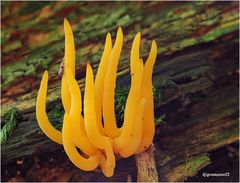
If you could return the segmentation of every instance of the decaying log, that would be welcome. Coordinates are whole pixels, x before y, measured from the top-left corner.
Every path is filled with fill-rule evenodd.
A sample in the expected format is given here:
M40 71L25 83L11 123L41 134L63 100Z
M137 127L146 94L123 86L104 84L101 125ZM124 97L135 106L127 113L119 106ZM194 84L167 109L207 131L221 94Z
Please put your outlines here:
M154 139L155 149L155 159L159 176L158 181L183 181L188 177L194 175L202 168L212 162L207 153L211 151L239 140L238 127L239 114L238 103L238 79L239 75L238 64L239 57L238 50L238 20L238 2L180 2L142 2L137 5L133 2L123 4L119 2L106 4L100 13L90 16L88 10L100 7L101 2L93 4L89 2L81 3L68 3L47 4L31 13L38 15L38 19L32 19L28 16L19 16L24 26L19 28L21 34L17 31L7 32L8 22L12 17L8 16L7 9L10 5L6 4L3 13L3 33L6 37L2 51L2 99L2 115L12 107L16 107L20 110L22 118L18 122L11 136L1 148L3 170L7 171L20 159L30 160L34 157L48 156L45 160L59 161L58 167L51 167L48 162L41 162L42 170L33 166L26 175L24 180L35 181L126 181L131 174L133 182L137 180L135 161L133 157L119 160L113 177L108 179L99 172L84 172L71 165L61 146L52 142L42 133L37 124L35 114L35 102L40 80L44 69L49 70L50 74L47 109L51 120L56 124L61 123L62 117L62 108L60 98L60 82L57 78L57 71L63 52L62 47L64 43L61 20L48 29L48 33L42 31L42 24L51 20L52 14L67 16L71 9L74 18L70 18L76 38L77 55L78 59L76 73L81 90L84 91L85 64L90 60L95 72L102 52L105 34L110 30L113 34L119 25L123 27L126 47L123 51L119 65L118 86L129 87L129 52L133 38L138 31L142 31L142 40L141 55L144 60L147 56L152 38L156 40L159 48L153 76L154 86L158 94L155 98L156 134ZM45 171L51 170L57 174L63 174L65 177L44 177ZM21 11L16 8L14 10L16 15L21 15ZM78 10L83 12L83 17L78 17ZM42 38L38 43L37 38L36 34ZM108 17L110 22L103 24ZM158 123L156 122L164 116L163 120ZM30 24L25 24L22 20L26 20ZM34 172L38 172L38 176L33 176ZM47 8L56 9L52 12ZM93 23L97 20L102 23ZM18 24L14 19L12 23ZM31 26L35 25L35 31ZM24 35L22 38L17 35ZM29 39L33 36L34 40ZM20 5L24 7L24 3Z

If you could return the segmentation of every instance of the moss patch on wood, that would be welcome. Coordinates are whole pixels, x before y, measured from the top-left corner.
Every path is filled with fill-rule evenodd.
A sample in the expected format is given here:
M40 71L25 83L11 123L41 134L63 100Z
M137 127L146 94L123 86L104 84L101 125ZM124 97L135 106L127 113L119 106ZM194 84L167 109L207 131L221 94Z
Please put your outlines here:
M59 106L61 105L55 105L55 106L51 108L51 109L48 113L49 120L52 124L57 130L62 131L62 127L63 121L64 111L62 107Z
M198 156L193 156L191 159L186 162L186 167L188 171L188 176L192 176L196 174L196 172L197 172L203 167L210 163L210 159L207 154L203 154Z
M7 112L3 115L3 120L1 122L1 127L0 138L1 144L2 144L6 143L9 138L13 132L16 127L18 119L21 118L20 111L16 108L14 107L12 108Z
M193 176L201 169L210 163L210 159L207 154L201 154L203 155L194 156L187 160L183 163L178 166L171 171L172 172L167 173L167 176L165 177L169 177L166 179L171 182L180 181L186 180L187 177L189 177Z
M131 34L127 33L124 40L128 44L133 38L138 31L142 31L142 42L141 51L143 59L148 54L150 42L146 40L152 38L156 38L159 48L159 53L168 55L174 52L193 45L197 45L203 42L209 42L221 36L232 32L238 30L239 23L238 20L239 16L234 7L234 3L230 4L228 10L222 13L222 5L218 4L205 2L203 3L193 2L186 4L180 4L176 7L172 8L170 7L161 9L161 3L152 3L148 2L136 3L130 2L123 4L120 2L107 3L98 11L101 13L92 12L92 14L88 12L98 6L98 3L91 4L91 8L87 8L89 4L87 3L72 2L50 3L40 3L33 9L31 9L31 2L27 3L23 3L21 11L16 10L16 14L20 16L27 15L31 17L32 12L37 10L32 19L28 18L26 22L22 20L7 28L3 28L2 35L3 39L2 44L6 42L3 46L3 52L7 57L16 49L20 48L18 54L20 54L30 49L31 53L23 59L15 59L16 64L11 64L12 66L3 66L2 78L3 76L2 87L4 90L22 76L41 75L38 69L54 68L55 73L57 68L52 66L57 62L55 59L63 54L63 32L61 16L67 16L73 23L72 27L75 35L77 48L77 54L84 61L96 62L100 59L102 49L94 49L98 46L99 40L102 44L108 31L115 37L117 27L122 26L125 30L131 27ZM21 32L21 36L16 39L11 40L11 34L16 34L15 29L16 25ZM42 41L35 41L30 39L44 34L48 39L39 39ZM121 60L127 60L129 55L123 50ZM51 20L54 14L61 14L56 21ZM65 11L70 11L72 15L68 17ZM90 44L90 50L84 51ZM208 11L202 11L206 6ZM48 16L43 16L44 13L48 13ZM148 8L154 11L148 12ZM81 10L81 16L77 15ZM92 54L92 50L98 51ZM5 56L2 58L4 64ZM27 9L23 14L23 9ZM48 23L48 28L44 25ZM179 40L173 40L174 37ZM27 44L24 40L28 40ZM86 4L86 6L81 5Z

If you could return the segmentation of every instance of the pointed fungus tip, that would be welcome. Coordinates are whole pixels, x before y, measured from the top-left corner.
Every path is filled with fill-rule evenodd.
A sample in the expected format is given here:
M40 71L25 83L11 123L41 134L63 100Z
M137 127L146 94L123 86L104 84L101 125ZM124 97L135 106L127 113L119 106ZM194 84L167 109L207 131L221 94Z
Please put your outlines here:
M66 19L68 18L64 18L64 28L66 26L70 26L70 24L68 20Z
M141 33L139 31L136 36L139 37L141 37Z
M119 41L123 39L123 33L121 27L119 27L117 33L117 38L118 36L117 40L119 40Z
M107 34L107 38L111 38L111 33L109 31Z
M91 69L92 69L90 64L88 62L87 67L87 71L89 71L90 73Z
M133 44L135 43L136 45L136 41L140 43L141 35L141 33L139 32L135 35L134 39Z
M111 41L111 35L108 31L106 38L106 41L109 40Z
M87 65L86 74L86 78L91 78L93 77L93 73L91 65L88 63ZM91 80L92 79L90 79L90 80ZM87 82L86 83L87 85Z
M122 35L122 29L119 25L117 33L121 33Z
M66 17L64 19L64 24L68 23L68 21Z
M49 71L45 70L43 76L44 77L48 77L48 72Z
M153 45L156 49L157 48L157 44L155 38L152 42L152 47Z
M45 70L41 81L41 85L47 85L48 81L48 72L49 71Z

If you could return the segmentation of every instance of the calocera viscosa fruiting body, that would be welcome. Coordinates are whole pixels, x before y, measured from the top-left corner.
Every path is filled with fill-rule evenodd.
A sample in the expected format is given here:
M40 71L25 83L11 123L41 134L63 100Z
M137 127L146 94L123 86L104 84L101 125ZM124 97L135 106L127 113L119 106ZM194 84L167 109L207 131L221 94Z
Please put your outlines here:
M157 46L154 40L148 57L144 65L139 52L140 46L141 34L139 33L135 36L132 47L130 61L131 81L131 85L125 108L123 124L121 128L117 128L115 113L114 100L117 72L117 67L122 48L123 40L122 28L118 29L115 43L112 47L111 33L107 34L105 46L101 60L98 69L95 80L91 66L87 63L84 102L84 108L82 111L82 106L81 91L75 78L75 51L74 40L72 30L68 21L64 18L65 44L64 66L62 78L61 93L62 103L65 111L62 132L55 129L49 121L46 112L46 102L48 75L46 70L43 76L37 98L36 109L36 115L39 126L48 137L59 144L63 144L64 149L70 160L79 168L86 171L90 171L100 167L105 176L110 177L114 174L114 169L116 165L115 154L125 158L135 154L140 153L149 147L152 143L155 131L154 118L154 108L152 88L152 73L157 54ZM76 148L78 148L82 151L79 153ZM81 114L84 110L84 116Z

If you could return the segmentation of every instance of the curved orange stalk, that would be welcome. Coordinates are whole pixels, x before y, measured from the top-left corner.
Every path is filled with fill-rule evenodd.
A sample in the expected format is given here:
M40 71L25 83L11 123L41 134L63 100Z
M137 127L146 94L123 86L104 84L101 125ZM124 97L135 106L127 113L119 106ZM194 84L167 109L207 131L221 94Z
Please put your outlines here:
M101 162L101 167L103 167L102 170L105 176L109 177L113 175L114 170L115 166L115 158L111 144L111 143L108 137L102 136L99 131L97 125L95 109L94 88L93 72L91 67L88 63L87 67L86 82L85 86L84 103L84 116L85 120L84 121L86 129L87 134L89 138L89 139L95 147L104 151L106 155L106 160L102 159Z
M116 76L118 63L122 48L123 40L123 36L122 29L119 27L117 34L116 40L110 56L107 69L104 83L103 104L103 111L104 127L104 131L106 135L112 138L115 138L120 135L120 129L118 129L116 122L114 104L114 98L116 83Z
M102 122L102 117L103 101L104 83L106 73L108 65L108 61L111 53L112 48L112 44L111 35L109 32L106 37L105 46L103 54L101 60L99 64L98 69L95 80L95 89L94 87L95 95L95 106L97 122L98 128L101 134L104 135L104 132Z
M153 41L151 46L151 50L150 51L149 56L145 64L143 78L142 85L143 97L148 101L146 105L146 109L144 113L144 119L143 126L142 139L140 144L137 150L137 153L141 152L149 147L152 143L155 132L154 113L154 106L152 86L152 77L153 67L156 59L157 53L157 46L155 41Z
M134 39L132 46L131 52L130 63L131 74L133 75L136 72L135 67L135 66L139 64L140 52L139 54L140 46L141 34L142 33L138 32Z
M142 133L143 123L144 118L143 118L145 106L146 106L146 100L143 98L142 98L138 106L137 111L134 122L134 126L128 142L128 146L127 146L119 151L120 156L126 158L134 154L137 148L141 142Z
M141 98L142 93L141 90L141 85L143 73L143 61L138 59L139 54L140 38L140 34L137 34L134 39L132 46L131 55L130 66L131 64L131 86L127 100L125 109L124 114L124 122L122 127L120 136L114 139L114 148L118 151L127 147L129 142L130 136L132 132L134 126L135 118L137 110L137 107Z
M67 65L66 70L66 75L71 96L71 106L69 114L70 121L72 122L68 125L72 125L72 133L71 135L73 138L74 143L86 154L90 156L91 155L95 155L97 151L97 150L92 144L89 140L85 131L84 122L84 120L81 114L82 110L82 104L80 88L79 88L78 84L73 75L70 68ZM84 129L81 128L84 127Z
M70 25L66 18L64 20L65 44L65 49L64 64L64 68L65 70L68 65L71 69L74 76L75 76L75 49L73 33ZM63 106L66 112L69 112L71 104L71 98L65 72L64 71L62 78L61 94Z
M57 143L62 144L62 133L53 127L51 123L49 121L46 112L46 99L48 83L48 73L49 72L45 71L41 81L40 88L38 92L36 104L36 116L39 126L44 133L52 140Z
M98 166L100 162L99 155L91 156L88 159L79 154L79 153L75 147L74 143L72 139L72 130L70 119L67 113L66 112L64 116L63 129L63 146L66 153L73 164L79 168L86 171L90 171L96 169Z

